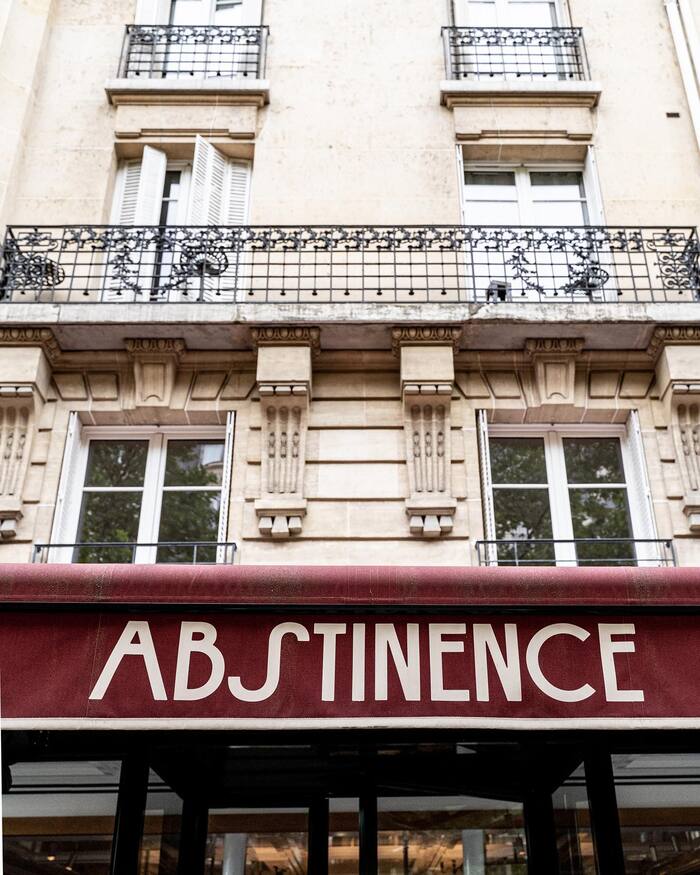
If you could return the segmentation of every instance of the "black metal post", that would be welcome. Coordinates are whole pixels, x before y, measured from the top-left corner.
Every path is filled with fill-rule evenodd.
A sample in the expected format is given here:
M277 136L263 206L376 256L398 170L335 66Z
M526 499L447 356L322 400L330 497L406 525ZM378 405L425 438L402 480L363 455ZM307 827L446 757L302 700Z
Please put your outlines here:
M377 875L378 868L377 827L377 801L376 792L373 786L362 790L359 801L359 871L364 875Z
M129 755L122 761L112 847L110 875L138 875L140 847L143 831L148 784L149 766L146 757L138 755Z
M533 789L526 797L524 801L524 813L527 844L528 871L534 875L559 875L559 868L552 797L546 787Z
M609 753L603 749L589 752L585 759L585 768L590 814L598 872L608 875L624 875L625 871L624 855L611 759Z
M312 801L309 811L308 858L308 875L328 875L328 848L329 826L329 801L327 797L318 797Z
M198 800L186 798L183 804L177 875L204 875L205 869L205 855L208 830L208 808Z

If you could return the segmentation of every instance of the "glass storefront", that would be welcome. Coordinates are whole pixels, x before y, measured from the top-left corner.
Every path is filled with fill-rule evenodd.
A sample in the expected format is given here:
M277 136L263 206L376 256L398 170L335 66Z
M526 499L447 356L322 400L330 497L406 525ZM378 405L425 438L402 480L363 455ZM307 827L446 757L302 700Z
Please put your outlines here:
M425 743L329 744L319 735L309 744L230 745L199 732L175 748L148 748L149 769L128 769L135 747L119 753L120 733L110 734L110 758L80 759L83 733L64 733L60 747L65 756L50 759L53 734L25 733L10 743L3 776L4 875L378 875L544 875L607 875L611 863L601 863L601 843L616 845L626 875L687 875L700 872L700 753L666 749L625 752L612 732L606 736L616 749L588 748L585 738L572 743L554 737L533 747L528 737L498 743L460 739ZM122 856L116 869L114 850L121 842ZM134 775L139 787L130 787L124 775ZM131 840L133 857L123 854Z

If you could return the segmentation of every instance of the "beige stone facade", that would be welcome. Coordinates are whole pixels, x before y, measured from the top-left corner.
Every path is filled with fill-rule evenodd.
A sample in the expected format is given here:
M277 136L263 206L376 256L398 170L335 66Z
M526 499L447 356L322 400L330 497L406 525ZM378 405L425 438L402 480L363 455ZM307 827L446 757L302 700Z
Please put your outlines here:
M692 2L571 0L557 8L560 25L582 27L590 72L585 77L452 77L446 72L441 28L469 20L469 6L411 0L398 7L366 0L290 3L266 0L258 23L270 28L264 68L247 77L119 76L125 29L141 14L130 0L6 0L0 11L0 220L10 228L116 225L113 203L125 161L144 161L149 149L171 168L190 168L202 138L226 161L253 162L245 223L256 226L472 225L463 173L580 172L590 224L626 229L683 227L689 236L678 252L658 243L615 250L615 237L594 265L618 280L611 294L570 286L563 301L532 285L499 301L458 290L468 269L459 260L446 299L402 286L383 299L366 277L387 267L345 257L366 293L337 299L332 265L321 257L304 262L305 294L279 297L288 277L258 273L255 296L206 297L214 270L204 265L201 300L130 296L99 299L109 256L94 257L87 269L51 254L31 263L22 247L6 249L0 303L0 562L47 558L36 546L77 537L70 517L71 429L172 428L232 432L224 541L237 543L236 563L475 565L477 542L489 537L483 428L509 428L515 437L564 426L567 434L616 434L631 449L627 481L631 504L648 504L648 519L635 509L634 539L672 541L680 565L700 565L700 310L694 231L700 216L700 120L697 87L683 67L696 51ZM18 257L41 273L34 290L14 285ZM436 258L422 275L430 285L444 265ZM538 205L535 220L510 224L555 225ZM550 274L568 256L547 253ZM236 263L256 269L252 248ZM77 293L60 294L73 275ZM633 288L644 270L644 294Z

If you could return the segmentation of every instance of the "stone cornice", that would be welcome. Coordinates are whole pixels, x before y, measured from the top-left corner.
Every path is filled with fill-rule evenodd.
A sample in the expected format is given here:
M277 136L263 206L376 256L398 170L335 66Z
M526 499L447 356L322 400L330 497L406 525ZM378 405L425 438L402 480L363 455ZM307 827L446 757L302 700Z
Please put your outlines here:
M309 346L315 356L320 352L320 328L312 326L283 326L259 326L251 327L251 332L254 349L263 346Z
M425 325L421 326L397 326L392 329L392 351L395 356L399 356L401 345L420 345L425 346L450 344L456 353L459 348L459 343L463 330L461 326L447 325Z
M685 325L683 326L660 326L655 329L651 340L646 351L651 358L656 359L665 345L689 345L700 344L700 325Z
M27 326L23 327L0 327L0 346L38 346L42 348L47 358L51 363L55 363L59 358L62 351L51 330L47 328Z

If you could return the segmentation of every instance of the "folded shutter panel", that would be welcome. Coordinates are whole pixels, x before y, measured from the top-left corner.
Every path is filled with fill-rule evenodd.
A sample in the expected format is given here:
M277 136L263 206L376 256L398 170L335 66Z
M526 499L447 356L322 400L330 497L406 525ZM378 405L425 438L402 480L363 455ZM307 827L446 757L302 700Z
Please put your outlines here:
M235 415L234 411L229 411L227 415L225 447L223 463L221 500L219 521L218 540L221 545L228 541L229 517L229 511L231 488ZM220 546L217 551L217 563L221 563L233 561L232 548Z
M119 180L115 192L115 197L112 214L112 224L121 225L131 225L135 224L136 209L141 171L141 160L133 160L125 163L120 170Z
M493 498L488 427L488 414L486 410L481 409L476 412L477 416L477 426L479 454L484 540L493 541L496 537L495 515ZM488 565L498 565L496 545L490 544L485 546L482 560Z
M78 469L81 444L81 425L77 412L73 411L69 414L56 503L50 540L54 544L68 543L75 540L80 506L82 482L78 482L81 473ZM69 548L59 549L50 550L48 556L44 557L44 561L68 563L72 561L73 550Z
M629 451L630 470L625 471L628 481L628 501L632 515L633 529L633 536L638 539L657 539L658 535L654 516L653 503L646 462L641 427L637 410L631 410L627 424L627 440ZM645 566L656 564L660 557L658 546L653 544L638 544L636 550L638 561Z
M167 24L169 21L171 4L170 0L137 0L134 20L136 24L150 25L161 24Z
M145 146L141 163L141 170L134 219L134 225L154 225L159 224L167 163L167 157L165 153L149 146Z

